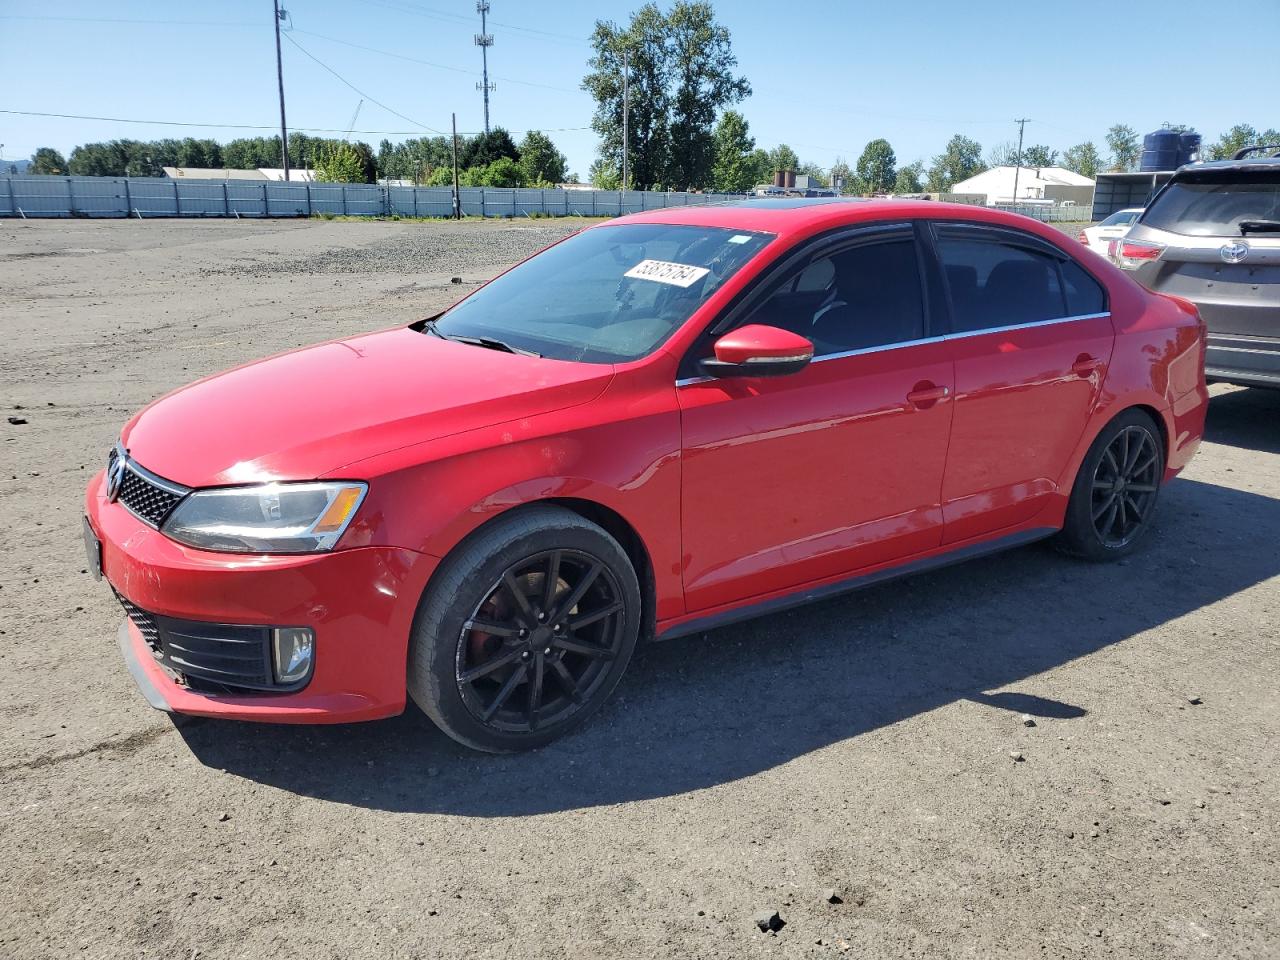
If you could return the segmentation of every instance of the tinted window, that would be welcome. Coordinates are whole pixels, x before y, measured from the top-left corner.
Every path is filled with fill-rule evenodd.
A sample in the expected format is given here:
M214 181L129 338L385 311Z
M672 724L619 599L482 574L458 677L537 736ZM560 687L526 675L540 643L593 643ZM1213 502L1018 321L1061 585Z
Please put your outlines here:
M1249 220L1280 221L1280 175L1273 173L1217 172L1205 171L1172 181L1153 202L1141 221L1151 227L1189 236L1241 236L1240 222Z
M924 313L918 261L914 240L905 237L866 242L815 260L789 275L770 297L743 321L788 329L813 341L816 357L919 339L924 336Z
M938 237L938 250L951 296L953 332L965 332L1056 319L1068 315L1055 258L995 239L961 236L945 231Z
M615 363L644 356L674 332L719 286L759 252L773 237L767 234L729 229L662 224L622 224L583 231L503 274L443 314L434 325L435 332L447 337L492 339L551 358Z
M1102 313L1106 310L1106 293L1100 284L1072 259L1061 262L1062 275L1067 299L1067 308L1070 316L1081 316Z

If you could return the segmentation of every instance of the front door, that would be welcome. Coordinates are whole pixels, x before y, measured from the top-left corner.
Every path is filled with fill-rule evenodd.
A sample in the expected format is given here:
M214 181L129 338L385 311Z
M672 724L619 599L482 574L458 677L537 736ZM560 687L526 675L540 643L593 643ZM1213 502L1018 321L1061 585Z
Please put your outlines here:
M955 543L1031 520L1059 490L1062 474L1081 437L1098 397L1115 338L1103 288L1080 265L1047 243L1021 231L962 224L934 224L935 244L949 294L956 387L950 450L942 491L946 543Z
M724 379L694 378L677 386L682 419L682 527L686 608L693 613L887 563L939 546L941 538L940 490L950 427L954 368L945 341L929 338L919 250L910 225L857 230L768 281L756 308L745 311L732 326L756 323L786 328L813 340L816 358L800 372L776 378Z

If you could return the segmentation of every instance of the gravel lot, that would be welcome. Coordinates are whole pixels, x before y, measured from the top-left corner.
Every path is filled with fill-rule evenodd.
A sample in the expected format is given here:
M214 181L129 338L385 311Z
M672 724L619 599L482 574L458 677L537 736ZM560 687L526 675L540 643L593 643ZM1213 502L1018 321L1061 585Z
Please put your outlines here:
M449 277L477 280L581 224L546 220L523 223L173 222L0 222L0 403L23 424L0 423L0 957L899 957L1272 957L1280 952L1280 550L1280 394L1215 387L1208 442L1191 468L1163 493L1159 527L1122 567L1090 567L1036 546L643 651L612 703L583 732L537 754L493 759L458 749L416 712L372 725L308 729L171 721L147 707L121 663L114 636L122 614L105 586L85 576L79 528L82 489L130 411L185 381L283 348L414 319L459 295ZM776 909L787 925L762 934L753 918Z

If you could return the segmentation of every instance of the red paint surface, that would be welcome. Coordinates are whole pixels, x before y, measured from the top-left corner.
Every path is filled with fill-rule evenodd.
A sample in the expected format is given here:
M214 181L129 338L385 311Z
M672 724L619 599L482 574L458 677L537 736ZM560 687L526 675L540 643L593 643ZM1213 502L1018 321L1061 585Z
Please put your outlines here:
M770 232L777 236L651 356L612 366L539 359L474 348L399 328L299 350L200 381L152 404L129 421L122 436L133 458L157 474L190 486L330 477L368 481L369 493L355 521L332 553L301 557L241 557L176 545L103 498L101 474L88 487L86 512L104 544L105 574L115 588L145 610L187 619L314 626L317 637L316 675L302 692L287 695L203 696L178 687L161 673L156 682L178 712L291 722L369 719L404 708L406 650L415 608L436 566L468 533L507 510L550 499L605 508L634 530L652 569L658 632L695 618L1028 529L1060 526L1074 476L1092 440L1111 418L1129 406L1147 406L1161 422L1167 440L1168 478L1185 466L1201 440L1207 396L1203 375L1203 329L1188 306L1149 293L1099 257L1077 260L1109 290L1110 317L958 338L822 361L786 377L713 380L675 385L683 354L751 282L809 238L844 225L918 218L968 220L1019 227L1074 255L1074 240L1040 223L984 208L916 202L877 201L774 210L712 205L650 212L625 220L701 224Z

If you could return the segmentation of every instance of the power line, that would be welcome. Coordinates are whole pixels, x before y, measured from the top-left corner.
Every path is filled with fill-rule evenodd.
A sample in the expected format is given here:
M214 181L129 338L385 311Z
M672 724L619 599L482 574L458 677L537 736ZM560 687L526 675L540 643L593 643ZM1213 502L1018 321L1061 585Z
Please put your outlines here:
M6 109L0 109L0 114L58 119L69 119L116 123L214 129L247 130L278 130L277 125L251 124L240 124L158 120L126 118ZM415 136L421 134L422 130L355 130L349 131L339 128L316 128L295 125L292 129L296 132L319 133L351 133L372 136ZM536 129L545 133L590 131L591 127L575 127L557 128L538 127L508 131L514 134L526 133ZM459 136L476 136L482 131L460 131Z
M444 131L438 130L420 122L393 109L357 87L307 50L290 35L285 34L285 38L304 54L348 87L366 99L399 118L438 135L445 135Z
M246 22L216 21L202 21L155 19L109 18L50 16L38 15L0 15L0 20L45 21L50 22L85 23L108 23L138 25L171 25L252 28L256 29L260 25Z
M435 9L412 3L394 0L357 0L363 3L430 19L466 25L472 22L464 15ZM553 40L583 45L590 44L582 37L497 21L490 21L496 26Z
M295 28L292 33L301 34L363 51L412 63L471 76L481 76L480 72L464 68L434 62L398 53L379 49L302 29ZM579 89L563 87L497 75L493 79L529 87L571 93L582 93Z

